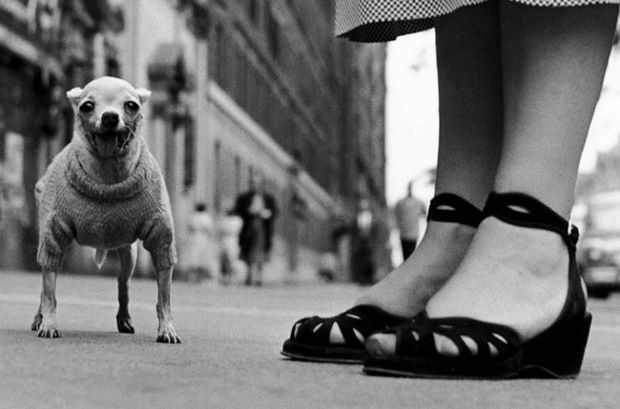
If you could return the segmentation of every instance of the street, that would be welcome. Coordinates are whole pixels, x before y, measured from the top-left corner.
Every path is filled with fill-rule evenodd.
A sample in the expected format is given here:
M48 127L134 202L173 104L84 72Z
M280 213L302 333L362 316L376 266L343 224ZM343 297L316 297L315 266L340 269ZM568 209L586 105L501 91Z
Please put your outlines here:
M173 282L172 302L175 324L183 343L179 346L155 343L157 321L155 312L156 284L150 280L133 280L130 289L130 308L136 335L117 334L115 323L116 307L116 282L115 278L66 275L59 275L57 287L59 339L39 339L29 328L37 306L40 281L40 274L0 271L0 408L293 408L521 408L617 408L620 398L620 296L616 295L606 301L592 300L589 305L594 321L581 375L577 380L458 381L405 379L365 376L358 366L290 362L279 354L282 341L288 336L291 325L298 318L311 314L332 314L350 305L360 288L347 285L266 286L262 288L220 287Z

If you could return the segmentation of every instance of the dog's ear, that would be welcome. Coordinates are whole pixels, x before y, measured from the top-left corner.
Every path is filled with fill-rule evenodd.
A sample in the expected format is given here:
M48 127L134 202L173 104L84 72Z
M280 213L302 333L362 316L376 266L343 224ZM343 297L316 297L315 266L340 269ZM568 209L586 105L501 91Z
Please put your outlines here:
M70 101L73 107L76 108L80 100L82 93L82 88L76 87L66 92L66 95Z
M141 106L142 105L145 104L149 98L151 94L151 91L144 88L135 89L140 101Z

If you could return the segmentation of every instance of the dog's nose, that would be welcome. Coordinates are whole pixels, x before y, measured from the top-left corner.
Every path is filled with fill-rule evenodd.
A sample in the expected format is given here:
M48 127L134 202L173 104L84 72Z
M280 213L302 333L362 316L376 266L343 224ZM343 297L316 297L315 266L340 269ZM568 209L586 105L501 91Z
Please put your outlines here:
M119 121L119 117L117 113L113 112L104 112L102 115L101 122L103 126L108 127L115 127L118 125Z

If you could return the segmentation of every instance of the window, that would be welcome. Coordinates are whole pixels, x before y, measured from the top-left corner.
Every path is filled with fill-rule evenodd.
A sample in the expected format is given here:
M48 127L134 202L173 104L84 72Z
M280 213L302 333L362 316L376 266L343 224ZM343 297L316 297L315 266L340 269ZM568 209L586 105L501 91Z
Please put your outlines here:
M235 184L236 192L237 194L241 192L241 161L239 156L235 156L234 160L235 178Z
M257 25L259 24L261 7L262 5L262 1L260 0L248 0L249 5L249 9L248 11L250 19L253 24Z
M210 45L208 49L209 54L209 60L214 61L213 66L213 72L212 74L218 83L221 79L221 75L223 60L223 51L222 53L223 45L223 32L222 27L218 22L214 29L213 40Z
M194 169L195 161L195 143L194 124L192 119L188 118L185 122L185 126L184 157L184 188L188 189L194 184L195 180L195 173Z
M278 21L271 10L268 14L267 33L268 45L270 50L276 61L279 57L280 53L280 26Z
M221 170L223 165L222 160L222 150L221 141L216 140L214 146L214 169L215 179L214 200L214 204L215 212L219 213L222 209L222 185L223 181L222 174Z
M248 188L254 188L257 186L252 186L252 185L254 182L255 170L253 166L249 166L248 169Z

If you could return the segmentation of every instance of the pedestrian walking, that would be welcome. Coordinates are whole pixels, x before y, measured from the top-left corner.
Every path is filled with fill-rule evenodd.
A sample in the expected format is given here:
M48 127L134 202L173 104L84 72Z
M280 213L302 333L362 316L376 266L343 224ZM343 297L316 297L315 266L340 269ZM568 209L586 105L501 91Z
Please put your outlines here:
M420 219L426 216L425 204L419 199L413 195L413 183L409 182L407 186L407 195L396 203L394 210L396 222L400 238L403 260L407 259L415 249L420 231Z
M310 360L363 363L365 373L429 377L492 378L543 376L574 378L580 371L591 320L574 254L579 232L567 222L572 205L579 161L602 83L618 17L618 0L499 0L480 1L456 0L336 0L336 32L351 41L386 41L435 26L440 119L436 195L429 205L428 226L417 250L387 277L364 292L351 309L331 318L311 317L296 322L282 352L289 357Z
M187 249L187 272L194 277L196 281L202 281L208 279L216 279L219 274L218 244L213 219L205 203L197 203L189 219Z
M221 282L226 285L232 282L238 270L237 265L239 261L239 236L243 223L241 218L235 214L232 208L220 216L218 223L218 235L221 248L220 258Z
M274 198L264 190L264 185L259 181L257 176L253 176L250 180L250 186L249 190L239 195L236 200L234 213L241 217L243 223L239 236L240 257L245 263L247 267L246 285L261 285L263 266L269 258L272 247L274 230L274 222L277 212Z

